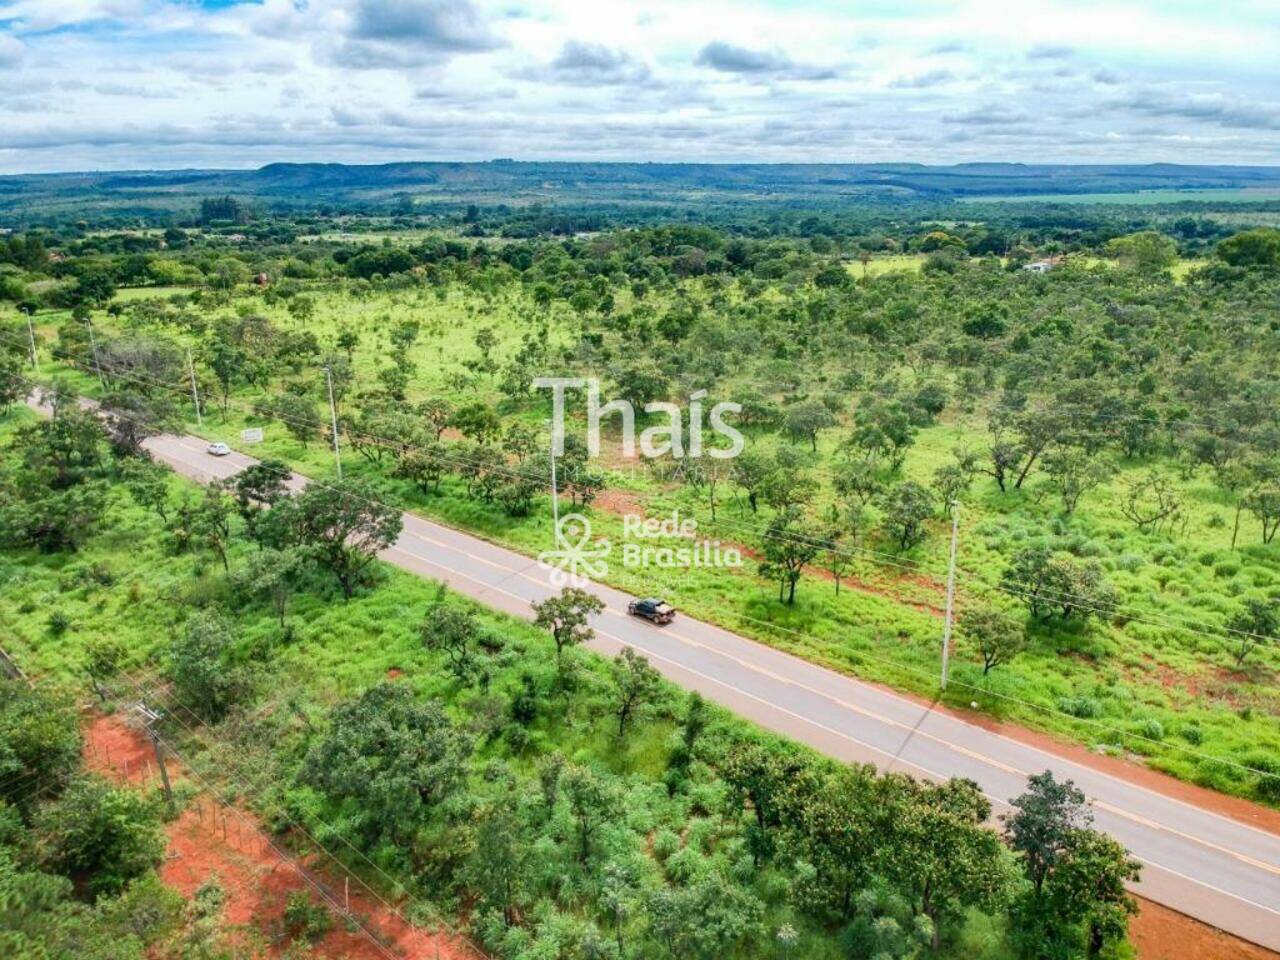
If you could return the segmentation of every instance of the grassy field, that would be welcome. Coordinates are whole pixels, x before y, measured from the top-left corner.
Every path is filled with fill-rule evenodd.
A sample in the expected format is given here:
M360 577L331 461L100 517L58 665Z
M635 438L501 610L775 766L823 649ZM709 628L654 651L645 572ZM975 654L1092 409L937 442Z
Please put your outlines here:
M970 650L961 649L948 700L1079 741L1109 753L1141 756L1158 769L1230 792L1251 795L1257 783L1246 767L1280 754L1276 651L1262 651L1251 668L1237 673L1214 626L1236 595L1277 585L1277 546L1264 547L1246 530L1239 550L1230 550L1232 506L1203 478L1181 481L1189 513L1186 529L1177 537L1141 534L1118 513L1125 480L1140 474L1151 464L1130 461L1105 485L1087 494L1070 522L1064 522L1041 479L1019 493L1001 494L986 477L978 480L962 511L959 604L993 602L1013 610L1015 602L994 590L1005 561L1016 546L1042 539L1098 560L1122 595L1124 616L1088 629L1036 630L1026 654L984 678ZM636 592L662 592L685 610L828 665L929 696L935 696L945 560L944 524L938 519L926 544L900 560L863 553L838 596L833 583L813 574L803 579L794 608L776 602L776 588L756 577L752 558L740 572L611 569L610 581ZM422 331L409 355L416 368L409 399L437 395L482 400L538 428L548 411L539 403L510 411L489 378L464 368L481 356L473 335L488 327L498 339L492 355L500 361L513 355L527 326L528 305L517 291L488 296L422 288L348 296L341 288L316 288L312 329L324 340L347 328L361 333L354 359L357 384L373 382L395 324L412 316ZM725 486L717 524L711 525L705 494L672 485L613 454L607 496L590 511L595 535L619 543L624 510L667 516L673 508L699 518L702 534L756 548L761 521ZM370 477L392 501L531 554L552 545L548 500L540 497L530 517L515 519L466 495L460 480L447 478L440 495L426 495L349 451L343 455L346 473ZM244 426L264 426L266 439L251 452L280 457L313 476L332 475L331 455L320 437L305 445L250 412L259 392L240 388L223 416L209 400L202 435L236 443ZM922 431L904 464L904 476L925 482L956 446L978 447L985 438L976 414L961 411ZM235 303L291 328L297 322L252 291ZM567 348L572 343L570 318L554 310L550 314L550 340ZM822 479L841 431L822 434L816 474ZM40 331L50 339L63 314L40 314ZM769 433L751 440L765 450L787 442ZM95 380L81 372L73 375L81 388L93 391ZM817 498L820 510L832 497L824 481ZM915 259L903 256L886 261L903 270ZM175 327L165 332L179 341L190 335ZM187 429L197 430L187 403Z

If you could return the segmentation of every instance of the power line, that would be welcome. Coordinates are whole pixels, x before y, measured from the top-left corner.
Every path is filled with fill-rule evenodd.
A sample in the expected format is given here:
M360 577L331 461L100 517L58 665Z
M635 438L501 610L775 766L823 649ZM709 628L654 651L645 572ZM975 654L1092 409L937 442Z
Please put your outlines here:
M341 860L322 844L306 828L286 814L281 814L287 822L330 858L337 865L356 879L366 891L408 926L415 926L400 911L357 875L344 866ZM332 834L392 885L401 886L403 882L390 875L347 839L332 823L323 822ZM230 781L251 796L250 787L256 788L271 775L269 770L256 782L248 780L240 771L240 766L226 759L224 750L223 762L234 770ZM162 691L152 684L147 690L159 692L172 704L176 705L195 723L208 730L196 713L169 688ZM229 746L211 735L206 738L201 737L195 728L170 711L168 717L178 723L191 736L208 747L212 741L225 748ZM479 953L469 941L450 925L444 924L451 935L457 938L475 952ZM191 765L184 760L184 766Z
M1035 596L1042 597L1048 602L1071 606L1107 617L1124 616L1128 621L1222 639L1234 634L1267 643L1272 637L1224 625L1217 630L1200 622L1173 617L1156 617L1131 613L1112 606L1099 604L1095 598L1052 589L1043 590L1034 595L1000 583L991 583L972 571L958 567L968 580L988 590L1004 593L1022 600L1031 600ZM915 572L919 568L902 563L895 555L859 546L830 547L828 539L754 527L739 521L736 526L757 536L802 544L856 558L860 555L872 556L878 564L896 567L908 572ZM494 471L512 477L540 483L546 478L530 476L466 459L458 460L442 455L443 460ZM423 450L419 447L367 435L371 439L404 452ZM113 411L112 415L147 426L145 420ZM715 524L735 526L734 522L717 519ZM358 498L387 507L384 502Z
M1079 720L1085 718L1077 718L1065 711L1002 694L991 694L1032 708L1039 711L1053 713ZM398 511L400 508L391 506L383 501L355 494L326 484L321 480L309 479L308 483L313 483L333 489L366 503ZM1267 775L1262 771L1227 760L1198 752L1175 744L1173 749L1179 750L1208 759L1239 767L1241 769L1250 771L1260 776ZM785 628L763 621L759 621L742 613L734 613L733 615L751 621L757 622L775 629L783 630L813 639L821 639L816 636ZM909 669L916 669L908 664L885 657L872 657L872 659L879 659ZM1113 728L1106 728L1128 736L1140 736ZM1201 631L1191 631L1207 636L1213 636L1217 639L1222 639L1221 636L1205 633ZM975 690L982 689L957 682L958 685L963 685ZM1153 623L1158 626L1169 626L1158 622ZM859 651L859 655L864 655L863 651ZM1257 637L1257 635L1247 634L1249 636ZM1163 745L1169 747L1168 743ZM980 691L986 693L990 691Z

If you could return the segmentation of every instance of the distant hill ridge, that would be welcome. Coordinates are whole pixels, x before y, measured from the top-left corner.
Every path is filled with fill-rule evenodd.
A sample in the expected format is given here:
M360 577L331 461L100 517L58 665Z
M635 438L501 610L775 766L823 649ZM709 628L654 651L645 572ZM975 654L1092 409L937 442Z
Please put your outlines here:
M968 198L1280 187L1280 166L1053 164L977 162L935 166L916 163L730 163L722 164L489 160L482 162L421 161L372 164L278 162L255 169L199 169L33 174L0 177L0 223L81 217L91 212L118 215L169 215L192 208L200 197L225 194L261 201L264 206L286 211L327 205L345 208L387 204L399 195L410 195L415 203L436 205L518 203L634 206L773 203L777 204L934 201Z

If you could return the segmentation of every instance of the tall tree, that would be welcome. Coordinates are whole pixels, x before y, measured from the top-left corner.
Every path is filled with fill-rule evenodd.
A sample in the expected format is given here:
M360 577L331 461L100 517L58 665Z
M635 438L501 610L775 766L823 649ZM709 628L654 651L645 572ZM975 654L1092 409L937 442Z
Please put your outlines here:
M289 544L310 548L317 560L334 575L346 599L350 599L362 581L366 570L380 551L394 544L403 529L401 513L379 500L376 491L365 481L348 479L334 483L311 483L299 494L281 501L270 512L270 522L286 537Z

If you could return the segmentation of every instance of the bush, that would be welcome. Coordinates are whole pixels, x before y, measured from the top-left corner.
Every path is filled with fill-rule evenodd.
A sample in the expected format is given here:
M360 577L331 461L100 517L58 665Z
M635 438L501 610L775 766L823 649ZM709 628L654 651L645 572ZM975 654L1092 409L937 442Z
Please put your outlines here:
M332 919L327 909L322 905L312 900L307 892L299 890L288 895L283 918L286 932L293 938L300 938L313 942L323 937L332 928Z
M47 625L49 634L54 637L60 637L64 635L71 626L71 621L69 616L61 611L54 611L48 616Z
M1163 726L1160 721L1153 718L1149 718L1141 723L1139 729L1140 735L1147 739L1157 741L1163 740L1165 732Z
M1077 697L1064 697L1059 699L1058 709L1072 716L1083 719L1095 718L1101 715L1102 711L1101 703L1095 698L1084 696Z

